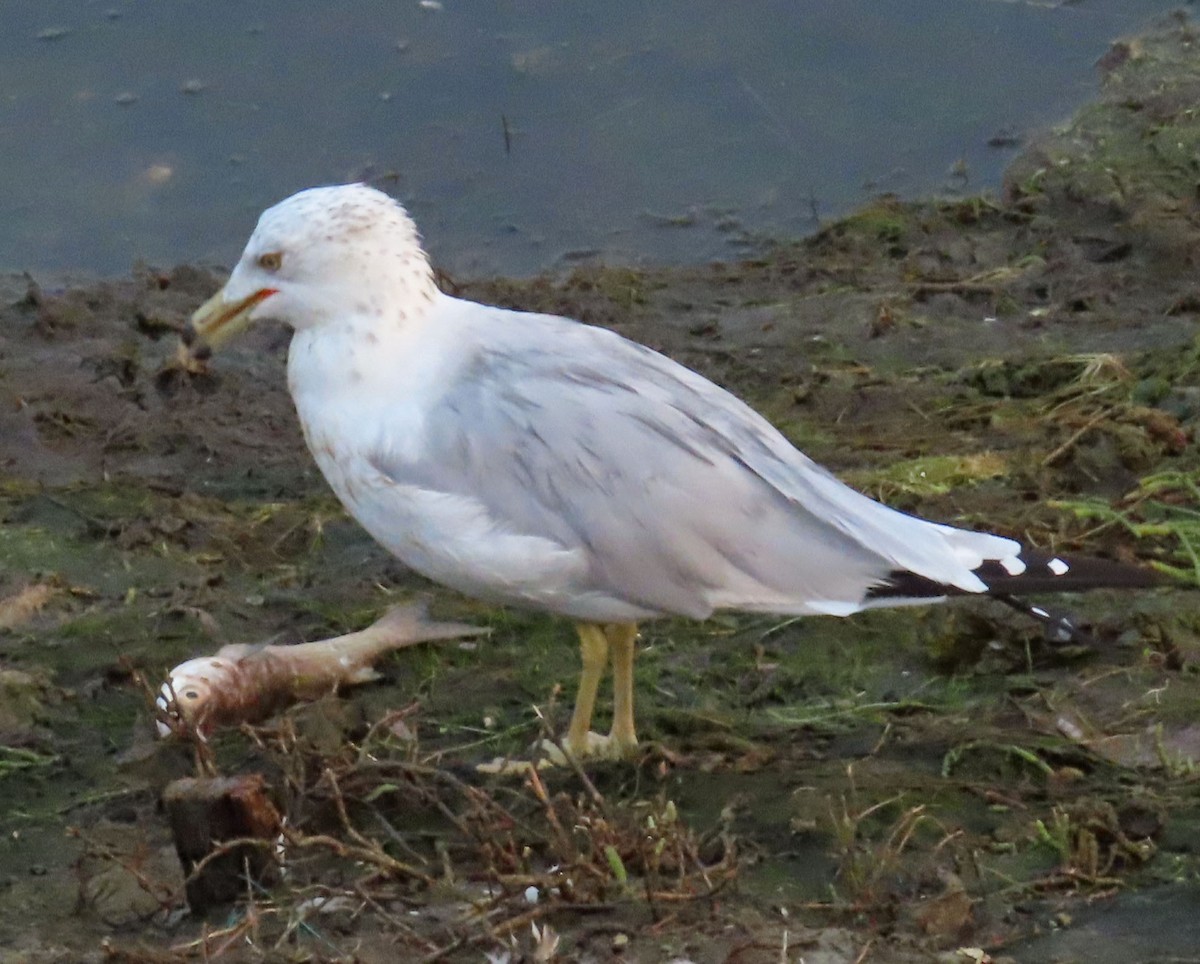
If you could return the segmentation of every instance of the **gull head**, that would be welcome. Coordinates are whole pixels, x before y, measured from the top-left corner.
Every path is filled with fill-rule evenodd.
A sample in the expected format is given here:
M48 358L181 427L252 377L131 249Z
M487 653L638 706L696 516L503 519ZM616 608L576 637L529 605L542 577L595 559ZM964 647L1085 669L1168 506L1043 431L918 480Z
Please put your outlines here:
M204 361L216 346L256 320L280 320L296 329L313 328L348 318L388 314L402 319L416 313L436 296L433 273L414 224L403 207L385 193L359 183L307 189L265 210L224 288L196 311L184 332L181 353L188 362Z

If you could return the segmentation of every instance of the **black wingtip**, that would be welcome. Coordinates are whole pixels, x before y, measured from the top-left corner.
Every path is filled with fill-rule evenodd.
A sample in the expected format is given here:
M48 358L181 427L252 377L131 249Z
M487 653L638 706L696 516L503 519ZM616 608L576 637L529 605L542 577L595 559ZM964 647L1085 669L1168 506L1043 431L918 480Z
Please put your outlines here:
M1090 633L1080 627L1073 616L1049 610L1038 604L1033 604L1004 593L991 593L991 598L1001 602L1037 622L1042 626L1048 642L1054 645L1073 643L1090 647L1095 644L1095 640Z
M1165 584L1166 580L1160 573L1148 567L1088 556L1054 555L1025 549L1017 557L1025 570L1015 574L1000 561L988 561L974 571L987 586L989 593L1004 593L1079 592L1100 588L1144 589Z
M1004 561L989 560L973 571L986 586L988 594L998 596L1014 593L1033 594L1052 592L1079 592L1100 588L1145 589L1166 584L1169 580L1157 571L1147 567L1087 556L1055 555L1023 549L1019 555ZM909 571L895 569L883 582L867 591L866 600L871 601L932 599L952 595L964 595L963 591Z

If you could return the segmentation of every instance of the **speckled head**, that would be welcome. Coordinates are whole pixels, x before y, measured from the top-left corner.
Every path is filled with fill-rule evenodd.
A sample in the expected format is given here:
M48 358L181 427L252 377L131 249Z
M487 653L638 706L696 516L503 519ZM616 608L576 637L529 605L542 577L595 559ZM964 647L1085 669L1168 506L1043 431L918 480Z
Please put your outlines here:
M380 191L359 183L308 189L291 196L263 213L224 289L194 315L185 341L213 346L252 320L277 319L301 330L349 318L416 317L437 296L432 271L414 223L399 203Z

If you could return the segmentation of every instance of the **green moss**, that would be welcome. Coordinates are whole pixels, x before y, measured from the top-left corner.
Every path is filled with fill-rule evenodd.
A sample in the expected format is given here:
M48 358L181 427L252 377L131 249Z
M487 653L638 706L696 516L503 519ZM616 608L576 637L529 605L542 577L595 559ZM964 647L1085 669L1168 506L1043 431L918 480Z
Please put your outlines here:
M886 244L894 244L903 240L911 226L911 216L914 209L891 198L883 198L858 210L837 224L837 230L849 234L859 234Z

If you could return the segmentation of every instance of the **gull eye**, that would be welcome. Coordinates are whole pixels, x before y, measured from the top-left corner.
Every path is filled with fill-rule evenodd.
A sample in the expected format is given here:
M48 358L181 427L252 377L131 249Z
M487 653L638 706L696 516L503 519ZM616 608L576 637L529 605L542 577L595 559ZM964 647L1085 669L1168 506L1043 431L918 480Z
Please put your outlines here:
M259 256L257 261L258 266L265 270L273 272L279 270L282 264L283 256L281 252L276 251L265 253Z

